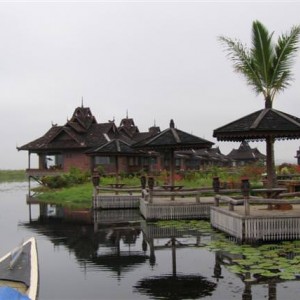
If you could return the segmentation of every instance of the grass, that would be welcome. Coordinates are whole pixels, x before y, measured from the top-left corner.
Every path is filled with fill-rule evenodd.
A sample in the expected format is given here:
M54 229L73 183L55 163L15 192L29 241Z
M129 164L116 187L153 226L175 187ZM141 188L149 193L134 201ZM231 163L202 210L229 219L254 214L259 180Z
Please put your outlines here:
M25 172L25 170L0 170L0 182L20 182L25 181L27 180Z
M61 188L51 188L53 189L42 187L38 188L37 191L42 192L38 197L39 200L55 204L60 204L66 206L72 206L86 208L92 206L92 201L93 187L91 181L84 184L77 184L71 183L71 187ZM240 179L242 175L252 173L247 170L236 168L232 169L224 168L217 168L215 167L204 171L199 172L195 171L186 171L176 175L175 184L185 186L183 187L191 188L212 187L212 181L214 176L219 176L221 182L235 183L240 187ZM122 177L119 182L129 186L140 186L140 176L132 176L130 177ZM168 174L163 171L157 176L155 176L155 181L157 185L161 185L168 181ZM111 183L116 183L116 177L105 176L107 177L102 176L100 180L100 186L105 186ZM251 172L255 174L258 173L258 175L250 178L252 186L256 186L258 181L256 179L261 177L261 169L258 169L259 172ZM71 178L80 175L80 173L73 171Z
M67 206L85 208L90 208L92 204L92 199L93 187L91 183L86 183L71 187L58 189L52 190L54 189L40 188L35 189L42 192L42 193L38 195L38 199L43 202L54 204L59 204Z

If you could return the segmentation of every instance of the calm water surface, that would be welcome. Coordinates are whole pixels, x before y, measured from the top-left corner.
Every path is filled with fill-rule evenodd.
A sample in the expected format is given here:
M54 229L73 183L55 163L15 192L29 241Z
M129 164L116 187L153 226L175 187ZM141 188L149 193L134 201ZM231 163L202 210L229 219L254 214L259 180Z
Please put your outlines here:
M71 211L60 207L33 205L26 205L27 183L6 183L0 185L0 255L3 255L24 239L33 236L37 238L40 270L40 279L39 300L61 300L82 299L89 300L100 299L104 300L131 299L220 299L224 300L235 299L300 299L300 281L287 281L271 285L265 284L246 285L238 276L229 272L214 252L210 252L202 246L203 242L212 239L212 235L193 232L184 232L165 230L160 230L154 225L143 221L136 211L115 211L101 212L94 216L88 211ZM124 221L116 223L116 219Z

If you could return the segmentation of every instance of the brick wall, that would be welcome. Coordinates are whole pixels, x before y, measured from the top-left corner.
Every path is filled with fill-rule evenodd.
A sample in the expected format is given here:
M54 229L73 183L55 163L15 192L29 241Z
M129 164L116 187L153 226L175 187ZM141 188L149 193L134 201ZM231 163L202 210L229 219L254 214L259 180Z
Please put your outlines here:
M70 171L68 170L72 167L75 167L80 169L84 171L90 171L91 167L91 162L90 157L82 153L77 153L74 152L70 153L65 153L64 156L64 171Z

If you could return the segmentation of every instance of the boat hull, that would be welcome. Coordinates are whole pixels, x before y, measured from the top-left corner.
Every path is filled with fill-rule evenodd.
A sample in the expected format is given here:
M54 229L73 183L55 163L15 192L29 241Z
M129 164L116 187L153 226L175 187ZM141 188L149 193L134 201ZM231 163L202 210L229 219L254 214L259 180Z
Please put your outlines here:
M32 300L36 300L38 296L39 279L38 262L38 257L36 241L34 237L32 237L13 250L8 253L0 259L0 286L13 288L17 290L21 293L27 296Z

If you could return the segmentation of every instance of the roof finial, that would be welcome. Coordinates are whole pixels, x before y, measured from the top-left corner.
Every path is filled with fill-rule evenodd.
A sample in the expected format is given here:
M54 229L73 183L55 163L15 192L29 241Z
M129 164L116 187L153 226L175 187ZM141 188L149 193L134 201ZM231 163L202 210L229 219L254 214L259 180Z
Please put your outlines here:
M128 120L128 108L126 111L126 117Z
M156 120L154 118L154 125L156 128Z
M82 95L81 104L81 108L83 108L83 97Z
M172 118L170 121L170 128L175 128L175 124Z

